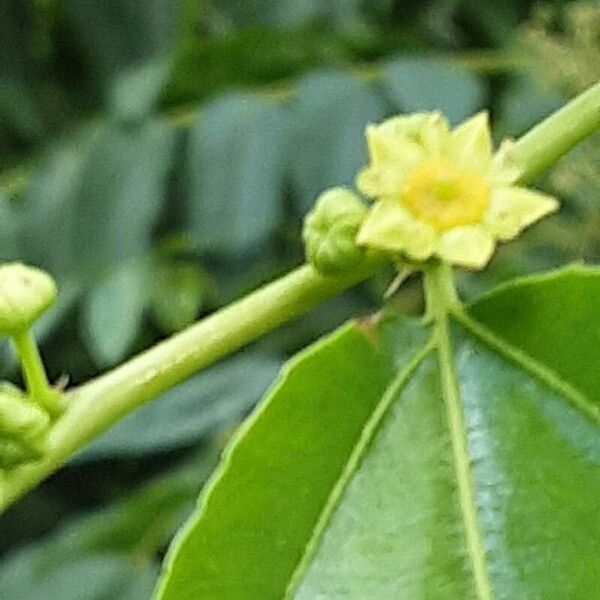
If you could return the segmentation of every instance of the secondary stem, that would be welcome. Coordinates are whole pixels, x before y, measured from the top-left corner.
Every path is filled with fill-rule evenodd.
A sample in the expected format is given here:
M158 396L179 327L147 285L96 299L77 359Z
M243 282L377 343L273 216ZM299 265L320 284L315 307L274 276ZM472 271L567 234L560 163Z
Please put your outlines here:
M491 600L492 592L488 571L485 547L479 521L475 493L472 478L467 432L454 360L449 322L449 314L458 302L453 283L451 270L445 265L441 264L432 267L425 272L425 283L428 306L428 314L432 321L437 348L442 392L445 405L453 457L457 480L459 501L465 530L468 552L471 561L477 600Z
M600 127L600 81L594 85L526 133L514 146L510 153L510 158L523 169L521 181L530 181L553 164L573 147Z
M63 413L64 408L59 393L54 391L49 384L45 369L38 348L37 344L31 330L27 329L13 334L12 339L15 347L20 358L26 385L30 396L41 404L51 416L56 417Z
M110 372L67 394L69 408L62 418L58 420L50 432L47 455L39 462L21 466L6 473L0 492L0 512L51 472L76 451L123 416L199 370L234 352L249 342L318 304L367 278L385 262L380 258L373 258L366 262L357 270L343 277L331 278L321 276L310 266L304 266L217 312L186 330L157 345Z
M36 343L30 330L24 330L13 335L13 341L21 361L25 380L28 390L31 396L38 398L44 394L49 387L49 383L46 374Z

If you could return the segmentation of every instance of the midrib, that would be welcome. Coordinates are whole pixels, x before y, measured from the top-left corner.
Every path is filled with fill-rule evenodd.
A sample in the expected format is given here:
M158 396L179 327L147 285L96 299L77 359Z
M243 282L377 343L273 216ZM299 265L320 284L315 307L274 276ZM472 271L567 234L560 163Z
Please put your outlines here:
M464 526L468 552L473 574L477 600L494 600L490 581L486 553L476 505L474 488L470 463L467 434L455 365L449 328L447 308L439 297L434 308L434 327L439 358L440 375L443 399L445 404L458 490L460 510Z

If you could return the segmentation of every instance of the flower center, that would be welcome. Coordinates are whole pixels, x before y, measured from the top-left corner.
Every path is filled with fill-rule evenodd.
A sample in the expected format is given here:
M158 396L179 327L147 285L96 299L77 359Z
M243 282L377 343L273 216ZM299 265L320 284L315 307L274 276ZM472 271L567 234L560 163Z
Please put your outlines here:
M490 189L487 183L476 174L456 167L447 161L440 159L433 159L424 162L412 172L408 179L402 198L403 203L415 217L428 223L436 229L442 231L458 226L474 224L480 222L489 204Z

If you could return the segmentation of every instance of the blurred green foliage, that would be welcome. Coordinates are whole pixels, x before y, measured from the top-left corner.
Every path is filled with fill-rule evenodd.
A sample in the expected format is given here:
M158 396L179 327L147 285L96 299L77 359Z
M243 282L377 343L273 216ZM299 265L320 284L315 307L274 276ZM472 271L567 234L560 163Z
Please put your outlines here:
M299 224L317 194L329 185L349 184L364 159L364 124L397 112L441 108L455 122L479 109L490 107L496 134L517 136L597 77L600 11L597 3L554 2L541 11L520 0L365 1L169 0L1 0L0 43L4 67L0 76L0 259L21 259L49 270L60 281L60 303L37 328L52 378L68 375L73 385L117 363L303 260ZM323 306L229 360L192 379L117 425L0 520L0 590L12 600L147 598L165 545L189 508L225 434L264 392L283 359L343 320L380 305L387 274ZM564 197L564 211L500 252L486 275L461 278L467 295L514 274L581 259L597 261L600 254L599 176L600 140L597 136L569 155L542 184ZM410 311L420 307L419 292L407 285L402 306ZM15 376L10 351L3 348L2 375ZM157 480L134 492L150 476Z

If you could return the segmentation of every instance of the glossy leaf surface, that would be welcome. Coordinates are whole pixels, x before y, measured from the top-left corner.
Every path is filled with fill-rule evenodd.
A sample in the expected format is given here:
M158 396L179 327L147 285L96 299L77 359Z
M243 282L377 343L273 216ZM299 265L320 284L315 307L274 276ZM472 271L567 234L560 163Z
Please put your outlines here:
M393 598L589 598L600 588L600 526L597 519L600 483L600 441L595 380L575 377L569 365L577 363L581 372L598 372L597 344L600 298L600 271L575 266L549 275L525 279L497 290L451 320L444 343L440 334L430 338L429 327L394 315L348 325L301 354L288 365L267 398L237 436L202 499L198 510L178 537L169 554L157 597L162 599ZM461 415L458 421L452 415L454 401ZM527 297L523 315L514 314ZM442 350L451 345L450 359Z

